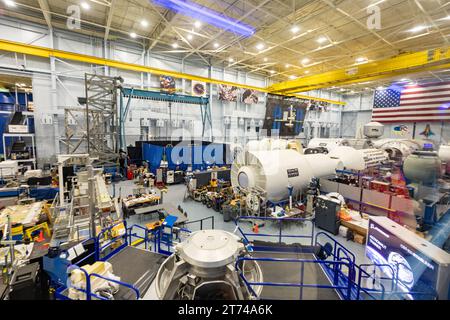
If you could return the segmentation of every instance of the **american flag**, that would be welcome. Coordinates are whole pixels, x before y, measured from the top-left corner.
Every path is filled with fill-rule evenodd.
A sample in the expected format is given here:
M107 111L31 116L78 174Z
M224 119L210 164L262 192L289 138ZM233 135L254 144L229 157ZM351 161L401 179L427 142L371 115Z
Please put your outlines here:
M445 121L450 120L450 82L441 82L437 83L432 83L416 85L408 85L404 86L396 85L392 85L388 88L375 91L372 120L380 122L410 122L433 121Z

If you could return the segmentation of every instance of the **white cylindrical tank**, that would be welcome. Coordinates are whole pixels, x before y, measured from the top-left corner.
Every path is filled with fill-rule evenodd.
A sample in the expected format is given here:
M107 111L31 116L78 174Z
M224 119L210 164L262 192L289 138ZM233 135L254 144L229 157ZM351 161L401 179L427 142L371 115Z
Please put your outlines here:
M387 151L392 158L396 154L398 154L404 159L414 152L422 149L423 145L420 141L416 140L404 139L395 139L387 138L389 139L384 139L373 141L374 147L380 149Z
M364 136L368 137L369 138L378 138L382 136L384 132L384 125L378 122L370 122L366 124L365 123L363 130Z
M405 160L403 166L403 170L405 177L413 182L420 183L427 185L432 185L436 183L441 174L441 161L435 152L429 152L424 151L420 152L416 152L408 156Z
M348 143L346 139L338 138L334 139L330 138L314 138L309 141L307 148L317 148L319 147L326 148L328 152L330 152L335 148L339 146L348 146Z
M272 139L271 141L270 150L282 150L287 149L287 147L288 141L283 139Z
M292 149L296 150L301 153L303 152L302 146L300 141L298 140L275 139L269 138L265 138L261 140L253 140L248 142L246 146L246 151L266 151L277 150Z
M447 164L450 160L450 145L441 145L438 152L438 157L442 160L440 161L447 162Z
M331 158L335 159L339 159L342 163L345 169L351 170L355 170L360 171L380 164L388 160L388 155L384 150L378 149L365 149L357 150L351 147L341 146L336 148L327 155Z
M293 150L274 150L272 151L250 151L246 152L245 163L233 163L231 171L231 180L232 184L235 189L240 188L246 189L254 187L265 190L267 199L271 201L280 201L288 198L288 186L292 186L294 191L294 195L298 195L303 189L309 185L311 178L316 177L318 178L334 174L336 169L343 169L342 162L336 159L332 159L323 154L307 155L303 155Z

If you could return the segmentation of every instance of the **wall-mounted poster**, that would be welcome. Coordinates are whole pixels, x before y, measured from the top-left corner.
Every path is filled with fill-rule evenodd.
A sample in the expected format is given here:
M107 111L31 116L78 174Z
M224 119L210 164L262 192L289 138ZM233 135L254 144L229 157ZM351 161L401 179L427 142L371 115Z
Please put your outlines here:
M173 93L176 91L175 79L173 77L169 76L160 76L160 88L162 92Z
M266 106L266 112L263 129L267 130L267 135L270 136L279 134L280 136L287 137L292 137L296 136L301 132L306 111L307 104L307 100L290 97L269 94L267 97Z
M430 124L427 124L424 130L419 134L425 136L427 139L432 136L434 135L434 133L431 129L431 128Z
M403 136L409 133L409 129L407 125L402 124L400 125L394 126L392 129L395 135Z
M204 82L192 81L192 95L200 97L201 96L206 96L206 83Z
M218 99L224 101L232 102L236 102L239 89L239 87L220 84L217 86L218 94Z
M257 104L259 100L258 95L257 96L258 91L249 89L246 89L243 94L242 97L242 102L244 102L246 104Z

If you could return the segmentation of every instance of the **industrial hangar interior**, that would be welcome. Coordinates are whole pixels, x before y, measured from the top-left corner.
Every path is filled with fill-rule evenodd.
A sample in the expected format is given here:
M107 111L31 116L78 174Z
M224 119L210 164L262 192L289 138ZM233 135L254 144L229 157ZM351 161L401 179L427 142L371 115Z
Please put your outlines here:
M449 300L450 160L450 2L438 0L67 0L0 0L0 234L1 300Z

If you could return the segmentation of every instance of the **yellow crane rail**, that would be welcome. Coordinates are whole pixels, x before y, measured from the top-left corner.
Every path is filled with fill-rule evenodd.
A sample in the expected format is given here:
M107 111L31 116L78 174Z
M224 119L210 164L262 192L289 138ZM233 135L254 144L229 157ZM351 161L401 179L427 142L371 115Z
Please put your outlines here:
M206 82L207 83L228 85L267 93L270 91L266 88L227 81L210 78L184 73L135 64L108 59L82 54L59 50L33 45L1 39L0 40L0 50L5 51L19 53L27 55L48 58L53 57L61 59L86 63L96 65L101 65L124 70L170 76L177 78ZM321 98L298 94L287 94L290 96L311 100L326 102L333 104L344 105L346 104L344 102Z
M362 64L347 68L340 69L283 82L278 83L268 87L270 93L287 94L318 89L327 87L336 86L381 79L400 75L448 68L450 64L450 46L443 48L433 49L410 53L406 53L387 59Z

